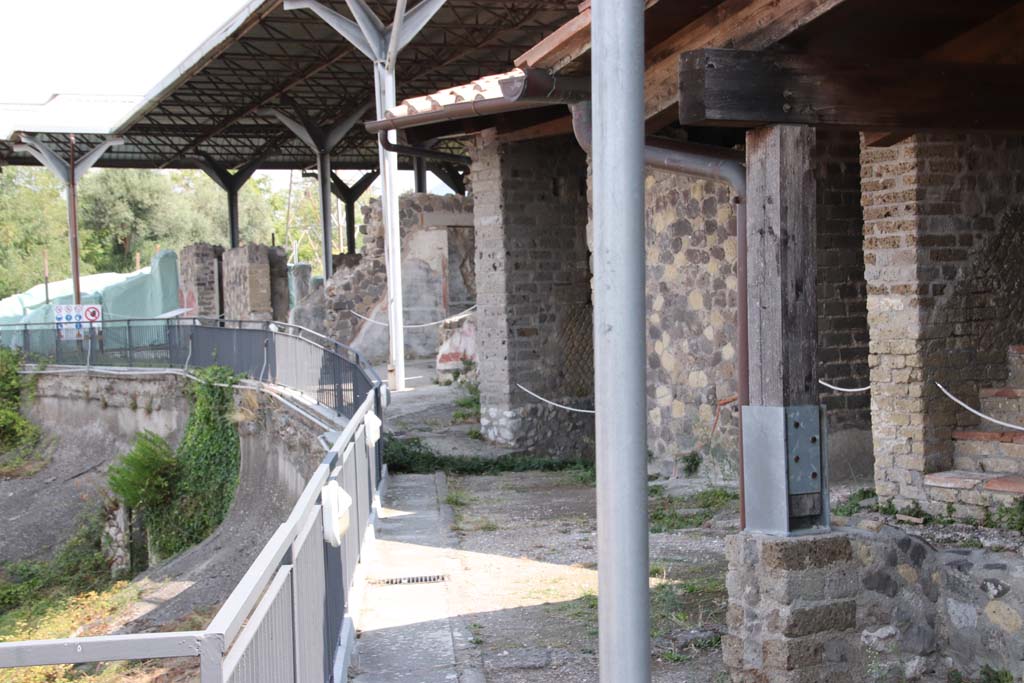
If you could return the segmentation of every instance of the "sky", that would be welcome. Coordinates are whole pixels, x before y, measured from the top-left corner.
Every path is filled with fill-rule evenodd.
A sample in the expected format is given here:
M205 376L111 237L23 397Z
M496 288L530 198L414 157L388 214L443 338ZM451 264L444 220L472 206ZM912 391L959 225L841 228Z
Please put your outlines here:
M222 25L247 4L247 0L173 0L165 3L154 0L55 0L33 2L2 0L5 31L0 47L0 136L13 128L30 128L24 119L36 116L27 105L42 104L55 95L91 96L87 98L60 98L69 102L52 115L62 119L69 110L86 119L84 129L108 129L129 113L135 104ZM399 189L412 189L411 172L400 172ZM101 95L112 98L101 106L82 104L82 100ZM270 172L275 185L287 185L287 172ZM447 191L431 173L427 189L437 192Z

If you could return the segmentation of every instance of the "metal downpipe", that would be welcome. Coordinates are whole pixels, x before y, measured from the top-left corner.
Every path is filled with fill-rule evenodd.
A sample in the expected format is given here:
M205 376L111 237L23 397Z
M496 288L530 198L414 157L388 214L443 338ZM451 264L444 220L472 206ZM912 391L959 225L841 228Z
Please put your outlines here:
M749 404L748 296L747 275L747 193L744 155L726 149L690 143L679 142L647 137L644 146L644 160L646 165L674 172L725 182L731 186L735 194L737 242L737 390L742 421L742 407ZM585 101L570 106L575 137L582 148L591 155L593 126L591 102ZM740 495L740 528L746 528L743 479L744 455L741 438L738 445L738 468Z
M618 0L594 0L592 7L592 84L597 142L593 155L594 272L593 277L597 492L599 656L600 683L650 683L649 555L646 416L644 177L644 108L643 85L644 57L644 3Z

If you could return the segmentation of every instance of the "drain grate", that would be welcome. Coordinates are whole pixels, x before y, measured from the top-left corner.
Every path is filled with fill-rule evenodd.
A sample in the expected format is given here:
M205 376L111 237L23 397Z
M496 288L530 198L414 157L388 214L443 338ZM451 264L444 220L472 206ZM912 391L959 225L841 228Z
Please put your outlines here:
M428 575L380 579L370 581L370 583L378 585L400 585L423 584L444 582L448 580L448 576L439 574L437 575Z

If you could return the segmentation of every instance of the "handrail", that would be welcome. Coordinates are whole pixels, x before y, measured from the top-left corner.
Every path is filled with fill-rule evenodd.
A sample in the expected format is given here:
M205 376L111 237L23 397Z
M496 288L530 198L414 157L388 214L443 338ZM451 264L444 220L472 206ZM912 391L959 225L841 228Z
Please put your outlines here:
M338 444L347 444L352 440L367 413L373 407L372 396L367 398L349 421L333 447L312 475L289 516L270 539L214 617L207 630L222 635L227 646L233 642L244 622L266 587L272 580L282 559L301 530L300 524L315 504L339 456Z
M244 672L282 655L280 648L298 647L298 616L291 622L292 638L278 638L270 649L251 647L266 640L258 635L262 628L280 628L280 622L267 617L289 601L306 600L304 611L295 606L303 621L321 619L321 626L312 626L328 655L295 664L295 681L312 681L320 663L333 670L324 672L324 683L345 666L354 637L347 596L365 528L372 521L383 470L379 439L380 414L384 387L376 373L356 351L300 326L267 322L255 330L299 339L311 348L335 357L362 375L365 384L359 386L352 377L336 374L336 364L321 365L321 374L312 373L312 384L293 387L301 393L323 390L323 384L333 382L336 401L343 401L348 419L307 482L286 520L280 524L204 630L149 634L133 634L0 643L0 668L189 656L200 658L201 683L222 683L227 680L249 681ZM103 333L124 329L127 346L117 335L101 334L90 324L85 340L91 347L83 362L81 345L62 345L57 336L32 340L31 331L54 328L53 323L0 324L0 344L6 331L22 332L21 341L47 344L58 363L69 360L81 366L33 372L89 372L188 373L173 366L180 363L186 335L191 359L193 334L171 337L169 330L205 327L200 319L134 319L102 322ZM351 526L342 536L342 547L329 548L321 512L326 483L336 475L352 499ZM302 568L322 560L323 601L311 603L301 589ZM101 364L122 359L165 362L172 367L142 367L129 370L93 366L93 339L101 340L97 353ZM256 344L263 349L263 373L267 368L267 340L234 338L228 346L241 354L234 367L249 367L244 353L252 354ZM141 322L169 332L161 343L163 332L147 339L150 343L137 344ZM302 356L276 361L302 365L306 359ZM304 336L306 332L330 343L328 347ZM241 386L265 385L260 381L244 380ZM271 325L300 331L296 334L277 330ZM341 356L341 349L350 352L357 362ZM305 382L311 376L299 372L298 382ZM225 329L220 320L207 329ZM210 352L200 359L210 365ZM321 538L311 545L314 530ZM277 350L295 350L286 344ZM131 332L137 331L134 346Z

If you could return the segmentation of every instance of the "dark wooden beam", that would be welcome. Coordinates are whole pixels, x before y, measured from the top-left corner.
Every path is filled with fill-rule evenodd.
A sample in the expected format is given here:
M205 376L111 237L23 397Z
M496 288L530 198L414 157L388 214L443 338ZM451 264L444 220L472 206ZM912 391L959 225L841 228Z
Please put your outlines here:
M748 241L747 279L749 296L748 312L749 376L750 405L759 406L815 405L818 401L816 346L817 342L816 269L816 227L815 130L806 126L772 126L752 130L747 135L746 153L747 157L748 199L747 229Z
M839 7L850 0L726 0L721 4L690 23L646 53L647 66L644 78L647 118L663 121L676 109L680 94L678 74L680 54L687 51L712 47L760 50L770 47Z
M1024 41L1020 40L1024 32L1024 2L1012 7L926 54L924 58L928 61L967 63L1015 64L1024 64ZM865 135L865 143L869 146L888 146L898 143L910 135L913 131L891 131L869 133Z
M811 56L799 54L710 49L686 53L680 61L680 120L683 124L751 127L768 124L798 124L859 130L991 130L1010 131L1024 129L1024 67L1013 65L938 63L921 60L875 60Z

